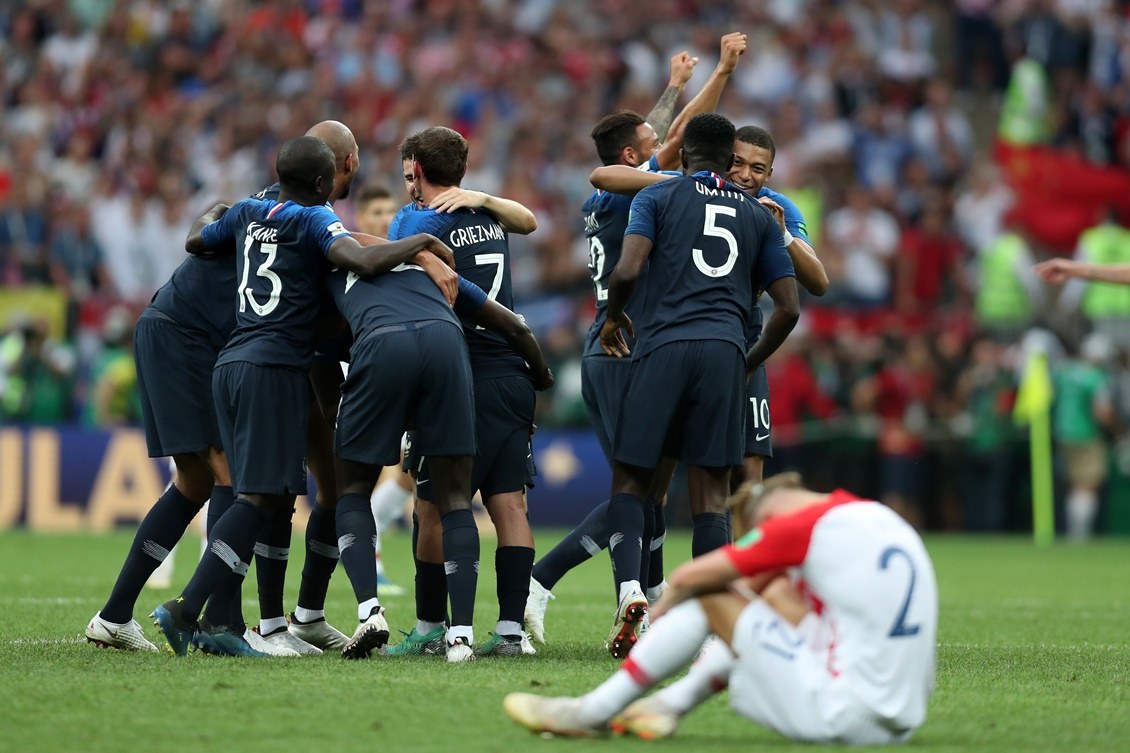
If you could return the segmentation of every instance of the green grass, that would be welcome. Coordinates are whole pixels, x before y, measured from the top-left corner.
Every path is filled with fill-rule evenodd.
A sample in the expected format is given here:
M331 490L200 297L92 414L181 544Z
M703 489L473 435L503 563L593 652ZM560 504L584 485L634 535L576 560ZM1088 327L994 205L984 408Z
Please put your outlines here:
M535 751L655 748L682 752L787 749L795 745L730 713L724 699L714 699L689 718L674 740L655 743L627 740L540 740L506 720L499 705L506 692L525 689L550 694L576 694L603 680L616 665L600 649L613 611L607 557L589 563L559 584L546 621L550 643L535 657L449 666L439 659L381 659L349 663L333 657L238 662L193 654L185 658L100 651L80 640L85 621L102 605L131 536L37 535L14 531L0 536L0 751L201 750L380 751ZM938 573L941 597L938 685L927 722L909 747L916 751L1130 751L1130 541L1037 549L1018 539L931 538L928 543ZM480 639L494 626L492 541L485 540L477 628ZM353 621L353 600L342 572L332 584L328 611L331 621L346 629ZM410 583L407 535L386 537L386 557L395 580ZM411 597L384 599L393 628L409 629L413 623ZM187 580L199 542L193 537L178 554L177 585ZM169 592L145 591L136 613L152 639L156 633L142 617ZM668 552L689 552L688 536L669 535ZM298 561L287 586L291 605L297 588ZM538 539L551 543L558 532L543 532ZM254 600L246 600L246 613L255 614Z

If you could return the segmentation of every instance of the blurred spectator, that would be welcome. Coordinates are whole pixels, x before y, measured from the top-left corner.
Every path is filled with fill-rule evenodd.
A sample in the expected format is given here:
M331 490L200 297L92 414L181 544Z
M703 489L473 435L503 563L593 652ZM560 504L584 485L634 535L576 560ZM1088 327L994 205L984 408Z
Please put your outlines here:
M1073 313L1078 310L1092 323L1094 329L1124 350L1130 350L1130 286L1085 280L1077 277L1071 279L1065 284L1059 299L1061 310ZM1080 235L1074 258L1079 262L1105 265L1114 264L1130 264L1130 230L1118 224L1114 216L1113 208L1108 208L1101 223Z
M38 425L48 425L64 423L72 418L74 354L66 346L49 341L47 323L38 320L17 326L0 342L0 366L5 371L0 397L0 414L5 420Z
M938 199L928 204L922 214L918 225L909 227L904 230L896 259L896 309L902 313L912 315L931 315L945 304L952 304L966 299L962 268L964 248L951 227L946 206Z
M976 264L978 285L975 302L976 319L981 328L1002 340L1014 339L1030 325L1043 293L1038 278L1033 271L1033 256L1027 241L1022 233L1015 229L1001 234L987 246L977 250Z
M85 418L89 426L109 427L140 422L141 416L140 400L137 384L137 377L132 348L132 317L126 310L118 308L110 312L104 325L104 347L94 363L90 376L91 392Z
M834 211L827 217L826 232L827 240L842 257L843 279L839 281L843 286L841 294L850 304L861 307L875 307L889 304L891 296L891 264L899 238L897 224L888 212L874 205L871 193L860 185L849 192L846 206Z
M47 218L42 204L37 203L29 193L29 188L18 181L11 188L8 199L0 208L0 260L3 266L3 276L6 284L44 284L50 281L49 266L46 242L47 236Z
M948 82L942 79L933 79L926 85L924 105L912 113L907 124L911 141L917 153L926 160L935 179L950 181L960 174L973 157L974 145L971 124L965 114L952 104L952 90Z

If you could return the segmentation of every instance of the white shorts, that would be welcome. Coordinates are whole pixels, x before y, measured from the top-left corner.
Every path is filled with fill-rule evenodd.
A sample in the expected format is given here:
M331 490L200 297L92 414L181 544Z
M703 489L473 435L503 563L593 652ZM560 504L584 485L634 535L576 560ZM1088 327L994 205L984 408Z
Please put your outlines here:
M743 610L736 623L732 648L737 658L729 683L731 707L738 713L793 740L867 745L900 742L909 738L910 732L894 732L879 725L873 713L857 700L843 681L836 678L829 671L829 637L827 624L812 612L795 628L763 600L757 599Z

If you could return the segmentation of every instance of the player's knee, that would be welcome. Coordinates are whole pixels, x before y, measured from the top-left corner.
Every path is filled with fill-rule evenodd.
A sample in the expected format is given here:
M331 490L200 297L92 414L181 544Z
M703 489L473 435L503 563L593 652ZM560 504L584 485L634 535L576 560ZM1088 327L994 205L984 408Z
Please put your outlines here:
M211 470L208 465L195 456L174 456L174 463L176 470L173 482L179 492L190 500L202 506L211 496L212 488L216 481Z

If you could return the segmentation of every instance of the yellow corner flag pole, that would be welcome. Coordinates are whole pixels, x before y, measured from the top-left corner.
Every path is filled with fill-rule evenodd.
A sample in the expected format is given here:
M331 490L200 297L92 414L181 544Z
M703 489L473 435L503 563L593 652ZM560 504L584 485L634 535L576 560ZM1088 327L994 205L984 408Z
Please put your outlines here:
M1036 351L1030 355L1024 369L1019 388L1013 416L1016 423L1029 425L1034 541L1040 545L1050 544L1055 536L1054 519L1051 423L1052 385L1046 353Z

